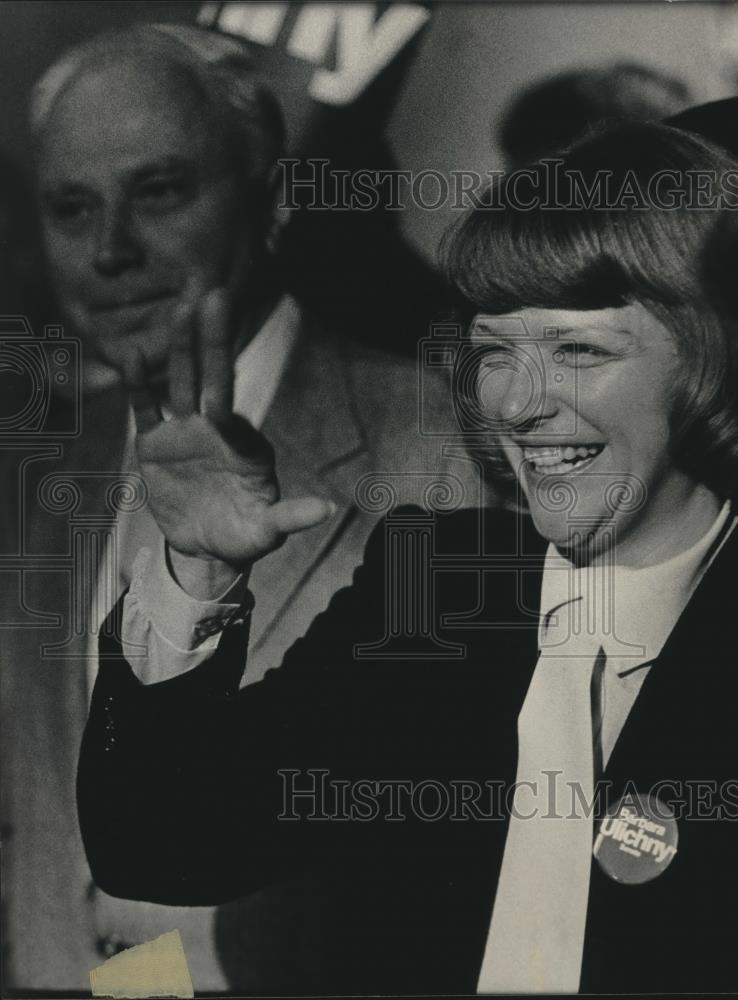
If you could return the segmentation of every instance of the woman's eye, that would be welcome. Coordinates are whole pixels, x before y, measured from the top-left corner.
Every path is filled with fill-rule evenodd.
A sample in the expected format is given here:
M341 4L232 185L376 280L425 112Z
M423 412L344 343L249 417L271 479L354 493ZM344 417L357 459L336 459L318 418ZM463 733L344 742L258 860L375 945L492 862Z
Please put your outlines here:
M553 353L553 359L555 363L581 367L592 366L602 363L612 357L611 352L594 344L584 342L560 344Z

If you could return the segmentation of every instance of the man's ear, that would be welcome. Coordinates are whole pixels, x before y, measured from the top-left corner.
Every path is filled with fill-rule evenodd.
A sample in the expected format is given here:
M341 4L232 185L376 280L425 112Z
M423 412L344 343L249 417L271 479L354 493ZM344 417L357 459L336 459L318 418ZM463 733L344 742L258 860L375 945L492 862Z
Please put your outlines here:
M275 164L270 172L267 182L267 190L271 199L271 207L265 240L268 250L272 253L276 252L280 241L281 235L290 218L290 208L284 204L283 190L280 183L281 169L279 164Z

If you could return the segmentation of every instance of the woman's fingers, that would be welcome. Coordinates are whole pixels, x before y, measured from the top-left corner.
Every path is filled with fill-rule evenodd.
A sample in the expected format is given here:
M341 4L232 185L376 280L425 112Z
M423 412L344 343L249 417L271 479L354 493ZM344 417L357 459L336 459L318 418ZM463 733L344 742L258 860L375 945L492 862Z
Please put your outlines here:
M200 304L198 320L199 362L201 377L200 405L202 414L217 425L226 423L231 415L233 402L233 364L231 353L229 323L229 304L226 290L220 288L209 291Z
M199 379L196 345L196 321L197 304L186 295L173 312L168 368L169 398L170 407L174 415L184 417L197 412Z
M333 502L316 497L306 497L297 499L282 500L274 504L268 509L266 516L270 527L278 534L289 534L314 527L326 520L336 512L336 506Z
M216 424L224 424L232 414L233 368L230 346L229 314L227 294L224 289L213 289L202 296L190 281L184 289L180 300L169 319L167 372L169 408L174 416L185 417L201 412Z
M154 393L148 379L144 357L141 352L137 351L124 371L124 380L129 390L131 403L135 417L138 434L145 433L161 422L162 414Z

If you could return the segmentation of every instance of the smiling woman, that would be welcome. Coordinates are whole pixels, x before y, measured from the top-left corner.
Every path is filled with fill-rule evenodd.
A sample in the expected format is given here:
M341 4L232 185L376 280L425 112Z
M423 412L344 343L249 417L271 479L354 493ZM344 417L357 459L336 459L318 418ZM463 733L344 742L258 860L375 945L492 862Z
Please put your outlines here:
M474 444L497 483L519 484L539 531L565 545L563 514L545 500L563 481L576 484L577 516L618 522L620 558L626 559L625 542L635 525L649 533L672 522L676 511L698 535L715 516L715 504L705 503L705 495L733 496L738 472L738 413L732 388L736 383L735 352L700 286L701 252L725 202L723 179L735 174L735 164L724 152L674 128L636 125L605 132L564 153L552 172L550 160L534 165L528 171L540 195L539 203L523 212L502 178L487 200L450 232L444 250L448 272L478 315L470 330L480 358L477 381L458 388L472 394L480 426ZM683 193L671 208L633 203L633 190L652 190L654 175L668 175L674 191ZM619 476L626 496L636 489L648 499L628 514L605 502L605 492ZM621 193L610 203L595 203L592 193L605 179L608 191ZM706 179L699 199L690 201L696 174ZM693 504L704 513L694 518Z
M586 527L590 556L604 536L611 543L616 530L618 562L669 557L672 546L683 544L686 536L672 533L676 511L684 520L687 540L696 540L709 529L719 510L709 491L676 465L672 453L669 417L678 362L676 341L667 328L638 302L627 306L594 310L524 309L518 314L528 334L527 342L506 341L502 352L510 358L501 363L497 350L481 356L477 388L482 413L495 425L499 448L521 487L537 529L564 551L572 547L571 533ZM563 484L573 490L573 504L564 507L554 501ZM643 497L643 503L618 505L611 500L618 485L626 502L634 493ZM532 385L531 373L540 377Z
M173 579L184 552L193 556L178 584L202 601L214 561L248 570L280 532L293 531L298 508L283 508L267 450L230 454L215 482L205 474L210 456L227 450L217 431L191 420L155 425L142 437L150 497L170 546L171 566L149 559L121 607L123 642L106 644L80 761L79 818L97 883L113 894L186 905L224 901L255 890L300 865L320 919L310 922L311 994L716 992L734 990L736 862L735 591L738 539L733 501L738 443L735 348L698 284L702 247L720 211L694 206L571 205L526 207L504 202L504 184L492 208L478 207L459 225L446 248L450 272L477 314L458 374L476 407L480 444L520 489L529 512L461 511L433 518L425 511L392 511L370 539L362 568L287 654L281 669L240 691L250 601L199 665L187 671L169 654L137 656L135 616L145 604L185 605ZM559 176L588 188L601 169L625 192L667 170L675 183L701 171L716 188L732 161L685 133L654 125L603 133L564 154ZM380 797L387 781L398 793L367 816L348 814L328 788L335 774L342 793ZM465 809L442 809L431 823L418 793L432 785L449 804L459 783L469 792ZM695 784L711 791L705 810L683 798ZM500 791L500 815L481 805L481 789ZM189 458L179 489L171 468L186 446ZM403 789L411 799L408 811L397 810ZM549 177L542 163L530 175Z

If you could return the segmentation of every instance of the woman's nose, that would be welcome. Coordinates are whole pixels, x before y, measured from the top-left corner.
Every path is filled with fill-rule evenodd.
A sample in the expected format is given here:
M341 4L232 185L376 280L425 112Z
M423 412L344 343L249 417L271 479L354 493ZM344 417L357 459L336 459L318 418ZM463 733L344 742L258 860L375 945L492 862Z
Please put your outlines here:
M96 237L94 256L94 266L98 273L107 277L115 276L132 267L140 265L142 258L141 248L132 229L125 206L115 206L102 213Z
M541 352L533 345L519 348L513 353L509 353L485 368L480 393L484 412L506 427L518 426L532 422L539 422L555 414L557 410L556 398L544 367Z

